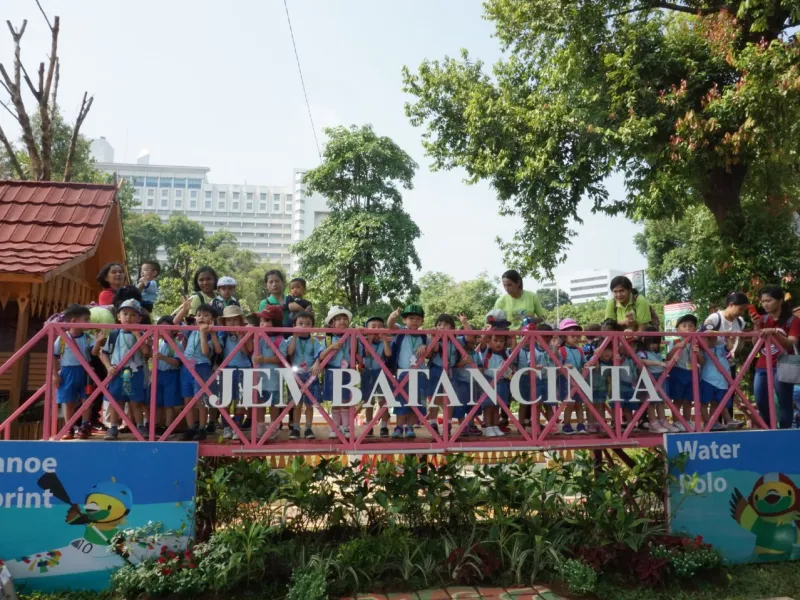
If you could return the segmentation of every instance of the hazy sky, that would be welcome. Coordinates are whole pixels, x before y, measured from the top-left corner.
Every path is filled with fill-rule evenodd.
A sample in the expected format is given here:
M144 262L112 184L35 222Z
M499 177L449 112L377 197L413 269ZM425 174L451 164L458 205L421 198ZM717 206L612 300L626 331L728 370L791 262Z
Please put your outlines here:
M239 0L231 2L174 0L127 3L96 0L40 0L50 16L61 16L60 54L62 63L59 102L67 118L73 121L84 89L95 95L95 102L81 132L90 137L105 136L116 150L116 161L133 161L142 148L150 149L152 163L209 166L211 182L290 185L293 167L313 167L319 162L299 79L282 0ZM518 220L498 215L498 203L488 185L465 186L461 172L431 173L420 142L422 131L411 126L404 115L401 66L417 67L423 59L456 55L462 46L490 65L500 56L492 24L482 19L481 3L476 0L287 0L320 144L324 143L322 127L371 123L378 134L391 137L421 165L412 189L405 197L405 206L424 234L417 247L425 271L443 271L464 280L484 271L496 277L506 268L494 237L511 237ZM585 205L581 213L583 220L566 263L556 272L561 276L577 269L606 268L629 270L643 268L646 262L633 247L632 238L639 228L624 219L592 216ZM29 22L23 42L23 58L32 74L49 49L49 31L33 0L3 0L3 16L18 26L25 17ZM9 68L12 57L11 38L4 25L0 35L0 60ZM11 116L0 110L0 126L13 131ZM611 185L612 196L622 194L621 185Z

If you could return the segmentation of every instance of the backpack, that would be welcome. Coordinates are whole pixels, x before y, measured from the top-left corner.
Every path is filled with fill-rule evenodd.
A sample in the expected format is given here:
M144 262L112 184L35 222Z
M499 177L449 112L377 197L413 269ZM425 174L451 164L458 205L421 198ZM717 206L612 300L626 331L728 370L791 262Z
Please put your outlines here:
M61 323L65 322L64 311L56 313L47 318L45 325L52 323ZM101 305L95 302L92 302L85 306L90 309L95 308L105 308L113 314L115 314L114 307L113 305Z
M392 372L396 372L398 368L397 362L404 337L409 334L404 333L400 333L395 336L391 346L392 354L389 358L387 366ZM427 335L424 334L420 336L423 344L427 345L428 341ZM401 331L405 331L402 328Z
M650 314L650 324L657 329L660 330L660 320L658 315L651 305L649 306ZM633 304L635 308L639 295L638 291L636 289L632 290L633 298Z
M215 353L213 348L213 344L210 344L211 354L209 358L212 366L216 366L221 365L225 357L224 354L225 345L231 332L218 332L218 338L223 349L223 353L219 354ZM249 362L252 368L252 359L247 357ZM244 349L240 349L241 352Z
M700 331L720 331L721 325L722 317L719 312L715 312L708 318L712 320L712 326L708 327L704 324ZM741 317L737 317L736 322L740 325L740 330L744 330L745 324L745 320ZM716 317L716 323L713 322L713 317Z
M225 306L224 300L219 295L211 301L210 305L214 308L219 312L219 316L221 316L224 310ZM237 298L232 297L228 305L226 306L241 306Z

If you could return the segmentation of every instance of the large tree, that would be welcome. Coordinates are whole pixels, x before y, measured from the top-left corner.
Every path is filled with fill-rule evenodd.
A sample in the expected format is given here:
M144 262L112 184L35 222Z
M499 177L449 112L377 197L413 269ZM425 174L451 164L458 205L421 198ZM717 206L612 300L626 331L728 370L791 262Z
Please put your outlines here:
M419 291L418 300L426 310L425 326L433 328L437 316L442 313L447 313L454 317L463 312L477 329L483 326L485 316L493 307L499 295L497 282L490 279L487 273L480 273L476 279L458 282L452 276L439 272L430 272L422 276L418 282Z
M720 237L734 241L747 218L742 206L748 199L760 207L778 199L796 201L800 178L800 42L787 37L787 30L800 23L800 0L592 0L486 0L485 9L506 54L490 75L464 51L460 60L425 61L416 74L404 70L405 90L416 98L406 109L413 125L428 126L423 141L435 169L465 168L470 181L489 180L497 193L503 213L518 215L523 224L512 240L504 244L508 261L531 273L551 272L569 245L580 201L588 197L593 211L639 219L679 218L696 205L708 207ZM605 180L614 173L624 176L627 195L610 199Z
M540 300L544 309L550 311L554 310L557 305L562 306L571 304L571 300L568 294L564 290L548 288L542 288L536 291L536 293Z
M356 311L383 300L394 301L408 292L413 284L412 267L421 268L414 242L420 235L419 229L402 206L402 189L410 190L417 164L389 138L377 136L370 126L325 129L328 139L320 166L307 172L305 178L309 192L318 193L327 198L332 213L308 238L293 246L300 260L300 270L315 293L315 301L325 305L341 303Z

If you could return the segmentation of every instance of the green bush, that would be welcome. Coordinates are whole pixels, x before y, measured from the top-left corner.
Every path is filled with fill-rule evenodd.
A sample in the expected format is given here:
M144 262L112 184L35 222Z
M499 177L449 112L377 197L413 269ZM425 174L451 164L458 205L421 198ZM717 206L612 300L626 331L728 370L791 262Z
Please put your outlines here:
M328 599L326 575L324 570L314 566L310 566L296 570L292 577L292 582L285 600L324 600Z
M598 577L597 572L591 567L582 561L574 559L570 559L565 561L561 568L561 572L564 579L568 585L571 592L580 595L587 595L595 592L597 587Z

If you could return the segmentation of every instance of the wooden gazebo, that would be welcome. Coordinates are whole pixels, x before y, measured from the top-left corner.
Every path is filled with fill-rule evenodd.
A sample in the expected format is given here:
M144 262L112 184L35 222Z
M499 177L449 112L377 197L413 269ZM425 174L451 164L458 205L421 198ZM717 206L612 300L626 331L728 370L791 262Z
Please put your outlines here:
M40 329L47 318L72 303L88 304L97 299L100 289L95 277L105 262L126 263L120 209L116 200L117 186L79 183L20 181L0 181L0 364L6 360ZM46 353L51 350L42 347L25 361L21 361L7 374L0 378L0 395L7 396L12 410L17 407L28 389L39 388L44 380Z

